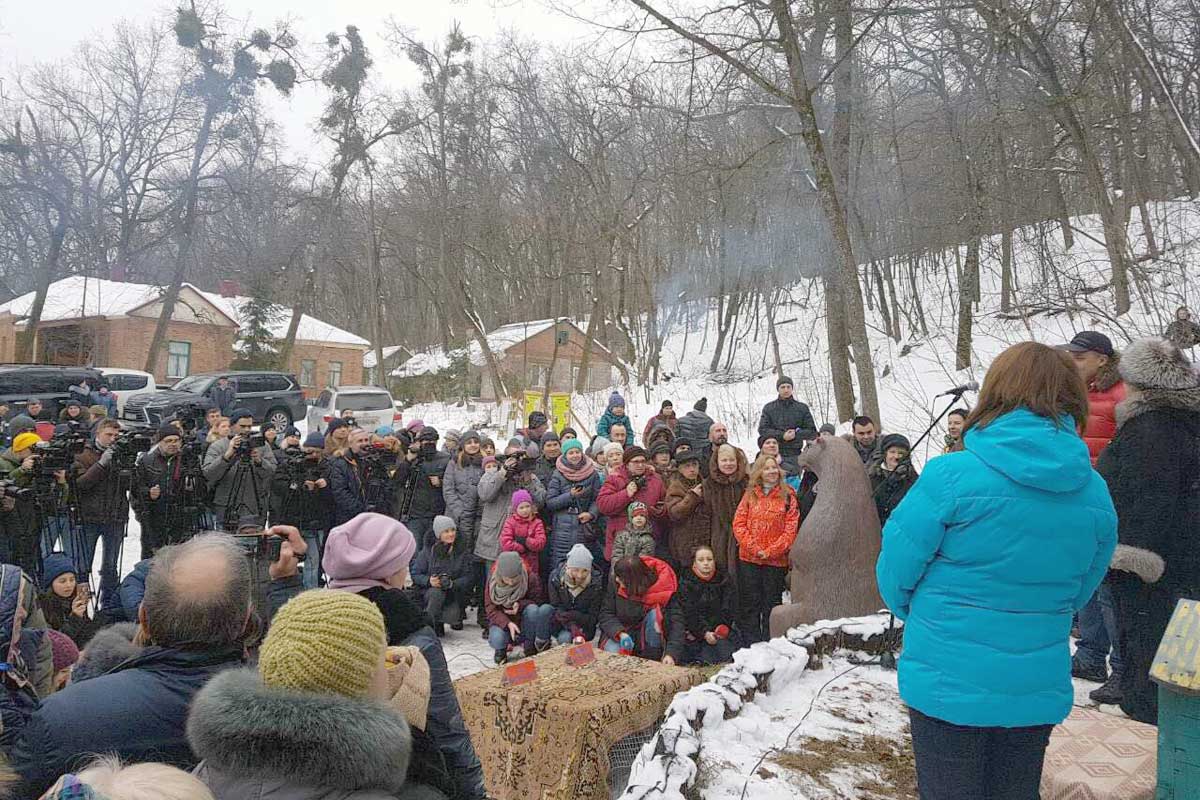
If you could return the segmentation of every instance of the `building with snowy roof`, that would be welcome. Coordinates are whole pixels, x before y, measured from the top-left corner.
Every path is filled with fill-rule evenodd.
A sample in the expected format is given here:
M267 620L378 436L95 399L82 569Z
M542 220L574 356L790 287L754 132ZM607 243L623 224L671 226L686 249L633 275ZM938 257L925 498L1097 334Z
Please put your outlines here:
M486 340L511 396L515 396L522 390L544 390L549 379L552 392L571 392L578 384L587 333L567 317L511 323L487 332ZM434 388L428 379L458 370L466 370L456 388L461 395L485 401L496 401L491 371L479 343L473 339L465 346L447 352L439 346L412 355L389 373L393 382L403 389L402 394L419 399L431 397L444 387ZM584 392L596 391L613 386L625 368L620 360L593 337Z
M142 370L161 309L163 288L155 285L113 281L76 275L51 283L41 315L34 346L35 362L68 365L85 364ZM185 283L181 288L167 331L167 342L160 353L153 373L158 382L172 382L187 375L227 369L236 354L245 317L244 310L251 298L238 295L234 286L226 283L221 293L207 292ZM307 390L363 382L362 356L370 347L368 340L309 315L302 315L287 368ZM0 305L0 361L14 360L16 335L24 329L36 296L32 291ZM292 310L279 305L269 324L272 337L284 339L293 314Z

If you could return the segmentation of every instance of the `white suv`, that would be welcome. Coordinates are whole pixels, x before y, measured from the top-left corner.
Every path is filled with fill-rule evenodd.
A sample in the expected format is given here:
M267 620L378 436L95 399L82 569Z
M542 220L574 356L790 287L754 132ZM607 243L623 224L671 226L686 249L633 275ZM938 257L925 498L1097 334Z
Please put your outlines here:
M144 394L153 394L157 389L154 377L149 373L143 371L121 368L100 367L99 370L105 378L105 382L116 398L118 419L122 417L127 400L133 397Z
M330 421L343 416L343 412L349 411L358 427L371 431L381 426L395 427L401 420L401 413L396 409L393 399L387 390L372 386L342 386L324 390L311 404L307 412L307 431L324 433Z

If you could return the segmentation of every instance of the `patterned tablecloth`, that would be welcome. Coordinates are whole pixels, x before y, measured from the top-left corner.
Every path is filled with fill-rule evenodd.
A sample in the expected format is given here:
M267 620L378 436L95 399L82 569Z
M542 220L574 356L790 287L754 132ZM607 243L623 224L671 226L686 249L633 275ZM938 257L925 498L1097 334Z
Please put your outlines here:
M697 671L598 651L594 662L580 668L566 665L566 648L556 648L535 657L539 678L531 683L509 687L501 685L502 669L491 670L458 680L455 686L470 736L482 763L488 796L497 800L605 800L609 795L609 749L626 736L653 726L662 716L674 695L703 681L703 675Z
M1065 722L1055 728L1046 755L1040 791L1042 800L1152 800L1156 790L1157 750L1157 728L1093 709L1075 708Z

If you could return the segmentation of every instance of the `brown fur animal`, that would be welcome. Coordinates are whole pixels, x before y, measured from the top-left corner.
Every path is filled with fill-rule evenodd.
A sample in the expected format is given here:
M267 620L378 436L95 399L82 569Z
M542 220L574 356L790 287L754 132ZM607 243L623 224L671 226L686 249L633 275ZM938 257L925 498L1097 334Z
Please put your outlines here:
M822 435L799 456L800 465L812 470L819 478L814 505L804 520L789 555L790 568L788 576L791 604L774 607L770 620L771 637L783 635L790 628L824 619L829 620L875 613L884 607L875 579L875 566L881 549L881 530L868 479L860 458L852 445L838 437Z

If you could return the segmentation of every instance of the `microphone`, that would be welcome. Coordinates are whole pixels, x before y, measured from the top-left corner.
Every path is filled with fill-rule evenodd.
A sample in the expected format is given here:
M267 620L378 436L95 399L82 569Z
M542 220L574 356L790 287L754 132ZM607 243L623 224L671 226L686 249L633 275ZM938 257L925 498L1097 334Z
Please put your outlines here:
M968 382L936 395L936 397L949 396L959 397L966 392L973 392L978 390L980 386L977 381L968 381Z

